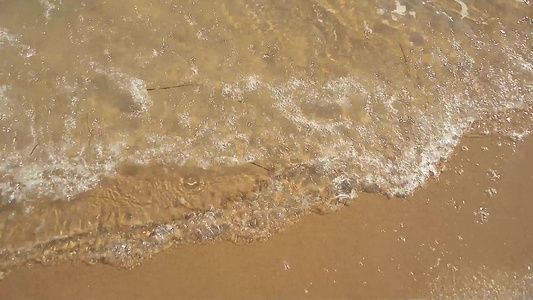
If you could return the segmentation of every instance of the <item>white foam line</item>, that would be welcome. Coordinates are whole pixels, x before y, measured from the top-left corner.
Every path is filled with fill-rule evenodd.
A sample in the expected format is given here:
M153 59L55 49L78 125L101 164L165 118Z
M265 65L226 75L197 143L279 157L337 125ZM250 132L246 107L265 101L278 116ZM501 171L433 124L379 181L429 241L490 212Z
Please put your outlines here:
M391 12L393 13L401 15L405 15L406 11L407 10L405 5L403 5L398 1L400 0L395 0L396 6L395 10Z
M461 5L461 11L460 13L462 18L460 19L463 19L469 15L468 11L468 7L467 6L463 1L459 0L454 0Z
M56 5L47 0L39 0L39 3L43 6L45 10L44 14L45 18L49 20L51 19L50 14L51 10L55 9L56 7Z
M98 73L106 75L109 78L121 89L131 94L133 102L138 105L141 113L146 113L150 109L153 104L152 100L147 91L145 82L141 79L119 71L113 68L106 68L96 67L95 70ZM97 65L97 63L90 63L93 65Z
M23 52L26 58L30 57L35 55L35 50L28 46L21 43L20 44L19 38L12 34L10 34L6 28L0 27L0 45L5 44L23 50Z

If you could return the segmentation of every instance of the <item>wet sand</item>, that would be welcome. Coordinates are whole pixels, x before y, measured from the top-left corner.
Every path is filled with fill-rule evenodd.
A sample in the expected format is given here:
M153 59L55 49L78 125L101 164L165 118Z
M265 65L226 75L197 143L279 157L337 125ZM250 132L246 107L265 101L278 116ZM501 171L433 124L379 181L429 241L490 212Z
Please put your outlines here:
M379 195L359 195L351 206L333 214L305 216L301 221L266 241L245 245L226 243L203 245L187 245L167 250L131 270L121 270L101 264L91 266L66 263L54 266L29 266L16 270L0 282L0 299L141 299L208 298L466 298L523 298L533 297L533 200L533 137L526 138L514 147L508 137L474 137L464 140L444 166L445 170L438 180L432 180L410 197L389 199ZM488 197L486 190L494 188L497 194Z

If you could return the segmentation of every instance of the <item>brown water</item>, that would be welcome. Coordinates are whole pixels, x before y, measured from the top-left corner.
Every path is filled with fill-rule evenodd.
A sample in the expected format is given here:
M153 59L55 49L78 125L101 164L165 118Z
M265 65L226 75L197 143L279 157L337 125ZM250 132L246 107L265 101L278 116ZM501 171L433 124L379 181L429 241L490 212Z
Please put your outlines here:
M67 259L94 263L100 261L128 268L174 244L227 240L246 243L267 238L308 213L337 211L363 192L383 193L391 197L409 195L431 176L438 177L442 164L464 135L503 134L515 141L530 133L533 89L533 7L530 1L378 1L370 3L351 1L164 1L149 3L145 1L0 1L0 191L0 271L30 262L52 263Z

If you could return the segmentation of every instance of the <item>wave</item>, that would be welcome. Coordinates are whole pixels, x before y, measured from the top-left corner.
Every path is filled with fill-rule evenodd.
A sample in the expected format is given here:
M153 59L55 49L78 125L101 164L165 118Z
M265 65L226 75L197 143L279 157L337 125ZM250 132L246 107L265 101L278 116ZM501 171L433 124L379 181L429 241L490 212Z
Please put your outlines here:
M364 3L357 7L332 6L312 0L293 7L244 4L228 10L224 1L200 7L188 2L177 6L129 4L120 16L111 4L94 5L45 1L43 18L30 25L25 19L0 23L0 46L1 62L0 111L1 136L0 187L2 202L0 209L0 269L5 270L32 261L51 263L67 259L129 267L174 244L224 240L248 242L265 239L309 213L335 211L351 203L359 193L383 193L390 197L408 196L432 177L438 177L440 167L464 136L475 128L483 134L503 133L515 138L529 133L531 126L533 51L528 3L501 1L496 8L486 3L465 4L459 0L456 7L396 1L396 6ZM17 4L10 4L3 14L17 10ZM35 27L41 28L47 35L36 35Z

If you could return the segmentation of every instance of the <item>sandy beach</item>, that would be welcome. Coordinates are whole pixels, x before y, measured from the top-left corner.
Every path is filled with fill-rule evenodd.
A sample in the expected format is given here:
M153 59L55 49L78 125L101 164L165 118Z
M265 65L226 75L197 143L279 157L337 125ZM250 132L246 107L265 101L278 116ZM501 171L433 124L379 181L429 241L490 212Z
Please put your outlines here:
M258 1L233 0L125 1L0 0L0 299L143 299L340 298L533 299L533 121L533 4L530 0L458 1L328 1L320 0Z
M190 298L503 298L533 297L533 221L531 217L533 186L533 138L527 138L515 147L508 137L474 137L465 139L445 165L445 170L438 180L432 180L410 197L389 199L383 196L361 194L352 205L336 213L306 216L301 221L266 241L245 245L222 243L202 245L188 245L169 249L131 270L120 269L102 264L90 265L64 263L53 266L34 265L18 269L0 282L0 299L165 299Z

